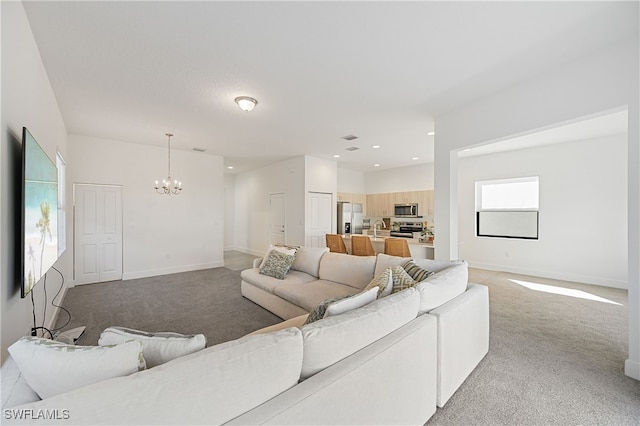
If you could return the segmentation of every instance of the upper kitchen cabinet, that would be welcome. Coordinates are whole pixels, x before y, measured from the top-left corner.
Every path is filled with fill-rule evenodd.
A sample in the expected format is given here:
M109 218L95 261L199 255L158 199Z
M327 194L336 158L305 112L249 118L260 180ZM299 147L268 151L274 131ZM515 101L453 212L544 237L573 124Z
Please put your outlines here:
M414 191L374 194L367 194L367 207L366 216L393 217L395 204L418 204L418 215L423 216L433 217L433 190L425 190L421 191Z
M338 192L337 197L337 202L346 202L353 203L362 204L363 208L363 215L367 215L367 195L365 194L350 193Z

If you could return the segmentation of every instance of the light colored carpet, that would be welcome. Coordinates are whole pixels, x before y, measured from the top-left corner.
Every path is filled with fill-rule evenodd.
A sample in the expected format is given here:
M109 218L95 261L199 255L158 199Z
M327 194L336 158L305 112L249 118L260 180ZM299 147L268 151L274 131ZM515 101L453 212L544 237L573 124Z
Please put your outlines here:
M470 281L488 285L490 293L490 352L447 404L430 419L428 425L640 425L640 383L623 375L624 362L627 357L627 292L623 290L481 270L470 269ZM592 295L601 299L591 300Z
M489 353L445 406L430 419L427 425L640 425L640 383L623 375L623 368L627 353L627 291L472 269L469 280L487 285L490 291L491 333ZM187 334L204 333L210 345L237 338L257 329L280 322L280 318L240 296L240 271L251 259L238 256L229 266L239 270L220 268L134 280L79 286L68 290L63 305L73 313L73 321L67 328L86 324L87 332L78 344L94 345L104 327L116 325L151 331L173 331ZM550 293L542 290L561 290L565 288L577 291L573 296ZM532 290L516 282L534 283ZM581 299L591 294L604 300ZM63 312L58 320L60 325L66 318Z

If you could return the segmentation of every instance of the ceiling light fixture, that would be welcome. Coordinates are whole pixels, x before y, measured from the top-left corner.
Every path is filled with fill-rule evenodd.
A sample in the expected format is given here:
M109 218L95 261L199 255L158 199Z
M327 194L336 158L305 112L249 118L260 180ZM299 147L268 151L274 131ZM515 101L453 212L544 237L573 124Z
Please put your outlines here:
M426 134L429 136L434 136L435 134L435 132L433 131L431 131Z
M377 163L372 166L376 167L379 167L381 165Z
M413 157L412 160L417 160L420 158L418 157Z
M227 169L231 170L234 169L234 166L227 166Z
M372 148L375 149L379 149L380 147L380 145L373 145Z
M155 188L158 194L164 194L169 195L173 194L178 195L182 192L182 183L177 180L172 181L170 167L171 167L170 146L170 138L174 135L170 133L165 134L168 138L168 177L162 180L162 185L160 188L158 179L155 182Z
M235 98L235 101L242 110L247 112L252 111L257 104L258 103L256 99L246 96L240 96Z
M337 155L333 155L334 158L340 158L340 155L336 154Z

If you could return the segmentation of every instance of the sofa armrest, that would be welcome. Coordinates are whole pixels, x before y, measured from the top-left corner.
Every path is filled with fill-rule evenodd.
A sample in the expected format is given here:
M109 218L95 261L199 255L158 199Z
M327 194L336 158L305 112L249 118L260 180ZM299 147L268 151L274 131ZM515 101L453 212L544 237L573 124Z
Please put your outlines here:
M263 259L264 258L257 258L253 260L253 268L259 268L260 265Z
M489 295L487 286L469 283L467 291L441 306L428 313L438 318L438 377L437 406L442 407L489 351Z

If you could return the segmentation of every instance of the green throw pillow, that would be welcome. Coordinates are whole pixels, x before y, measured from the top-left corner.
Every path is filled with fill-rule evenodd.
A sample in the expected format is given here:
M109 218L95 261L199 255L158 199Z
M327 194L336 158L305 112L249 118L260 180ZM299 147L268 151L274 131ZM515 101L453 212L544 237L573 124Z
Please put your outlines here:
M410 276L416 281L419 282L424 280L428 277L434 274L434 272L424 269L419 266L411 260L408 261L401 265Z
M396 293L407 288L415 287L414 286L419 283L413 279L405 270L402 266L396 266L392 268L392 274L393 286L392 293Z
M281 280L284 279L294 261L295 257L276 250L271 250L264 264L260 269L259 273L265 275Z

